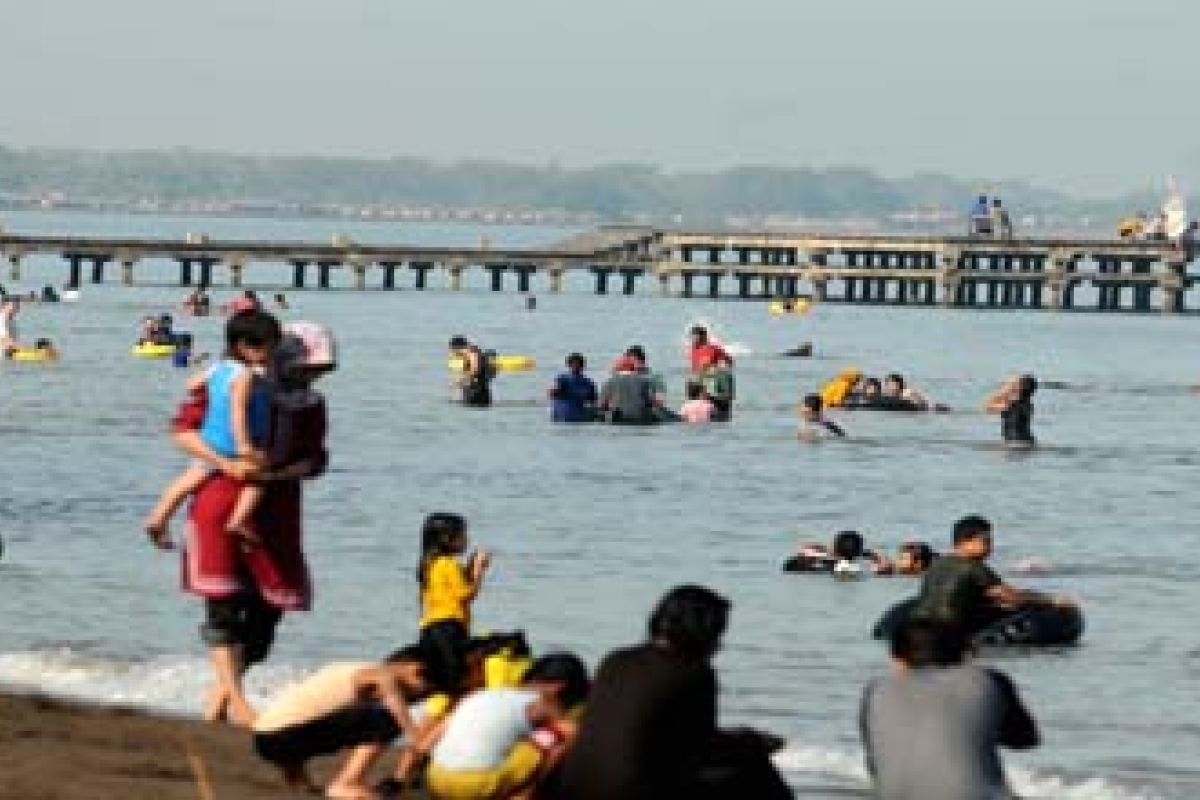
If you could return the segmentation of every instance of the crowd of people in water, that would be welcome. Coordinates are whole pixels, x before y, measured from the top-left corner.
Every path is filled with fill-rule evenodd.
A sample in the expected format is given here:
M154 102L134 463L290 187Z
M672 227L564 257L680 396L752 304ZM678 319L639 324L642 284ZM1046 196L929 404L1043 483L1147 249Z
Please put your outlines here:
M312 585L303 546L303 482L322 476L328 462L325 401L314 384L338 366L333 334L315 322L280 322L258 304L233 311L225 327L225 354L192 377L171 426L174 443L195 460L168 484L145 523L145 533L159 549L181 549L183 589L203 599L202 641L208 646L216 683L205 703L205 718L246 727L258 756L276 767L288 785L340 800L376 800L420 784L434 800L545 798L588 800L794 796L769 757L785 743L769 732L719 727L717 679L712 663L729 622L730 602L705 586L683 585L666 592L650 615L644 641L611 651L592 671L576 653L535 651L521 631L483 635L472 624L472 606L488 580L492 559L487 549L472 549L465 517L453 512L430 513L420 528L420 555L413 574L421 606L409 644L379 660L332 662L284 689L262 708L254 708L242 688L245 672L268 657L283 614L311 607ZM949 552L939 555L927 541L906 541L892 560L851 530L839 534L830 545L806 544L783 565L788 572L824 572L849 580L866 574L912 576L922 581L919 593L879 623L889 641L894 672L867 685L861 705L861 734L868 767L880 798L1001 797L1006 785L996 748L1036 746L1038 731L1007 676L968 663L973 637L997 619L1026 607L1074 607L1073 601L1013 588L990 569L992 525L975 516L956 523ZM688 401L677 411L665 407L666 386L637 344L626 348L599 389L586 375L584 357L574 352L547 391L554 421L643 425L674 418L693 424L731 418L734 402L733 357L699 325L690 331ZM451 338L457 400L468 406L489 406L496 356L460 335ZM1028 430L1034 383L1024 377L1006 383L989 402L1013 429ZM823 396L811 393L803 402L803 425L824 436L846 435L824 416ZM338 754L336 770L322 788L315 785L307 766L314 757ZM879 387L881 396L923 402L896 374ZM145 334L150 341L174 336L168 317L147 320ZM169 521L186 502L188 522L181 543L173 539ZM914 750L911 730L922 732Z

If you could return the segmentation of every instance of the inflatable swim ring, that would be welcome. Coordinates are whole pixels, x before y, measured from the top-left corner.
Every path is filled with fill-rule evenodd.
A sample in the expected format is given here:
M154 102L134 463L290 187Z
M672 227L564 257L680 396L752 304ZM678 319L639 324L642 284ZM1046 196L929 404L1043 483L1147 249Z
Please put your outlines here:
M54 352L35 348L23 348L14 350L9 354L8 358L13 361L20 362L46 362L55 360L55 356Z
M976 646L987 647L1019 646L1023 647L1075 645L1081 637L1085 626L1081 610L1074 606L1045 606L1022 609L1002 617L976 634L972 641ZM917 598L910 598L890 608L877 623L872 632L875 639L887 639L909 614Z
M536 368L536 361L532 356L516 355L497 355L492 358L493 364L498 372L516 372L529 371ZM447 362L448 369L455 371L461 371L465 368L462 358L452 357Z
M173 355L177 347L173 344L157 344L149 343L135 344L131 349L131 354L138 357L149 358L165 358Z
M776 316L794 314L805 314L810 310L812 304L810 300L803 298L790 301L773 301L768 304L768 314Z
M861 371L854 369L849 369L839 373L836 377L821 388L820 393L824 406L828 408L840 406L844 403L849 394L862 375Z

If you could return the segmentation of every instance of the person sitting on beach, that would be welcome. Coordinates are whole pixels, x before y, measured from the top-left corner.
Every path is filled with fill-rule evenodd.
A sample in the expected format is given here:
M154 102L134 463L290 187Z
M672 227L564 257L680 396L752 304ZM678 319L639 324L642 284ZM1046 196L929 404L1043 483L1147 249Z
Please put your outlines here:
M188 382L188 394L204 389L208 403L200 434L205 443L221 457L243 461L252 468L265 467L266 459L262 449L270 427L270 390L266 380L259 372L265 370L281 337L279 322L264 312L247 312L233 316L226 325L226 357L209 369L194 376ZM210 468L196 461L170 484L155 506L145 524L145 532L159 545L169 542L168 523L175 511L209 476ZM262 486L248 481L241 490L237 504L227 524L227 533L244 538L247 544L257 543L258 537L248 526L262 495Z
M618 425L652 425L660 421L657 413L658 403L652 381L640 371L636 359L624 354L613 363L613 374L604 384L600 392L599 407L608 423Z
M1032 447L1037 444L1031 428L1034 410L1032 399L1038 388L1038 381L1031 373L1010 377L986 402L985 408L988 412L1000 414L1002 423L1002 439L1007 446Z
M428 695L431 690L424 653L417 645L396 651L381 663L359 662L338 662L326 665L302 681L288 686L258 715L251 726L254 750L259 757L279 767L289 788L314 791L306 766L312 758L352 749L324 792L326 797L341 800L368 800L376 795L361 778L388 746L403 734L413 736L417 731L410 705Z
M803 441L813 442L829 438L843 438L847 435L840 426L824 417L823 402L819 394L807 394L803 399L800 407L801 425L797 433L798 438Z
M0 303L0 352L6 357L18 349L22 349L22 345L19 340L17 331L16 318L20 310L19 300L14 296L6 296Z
M965 664L970 641L961 628L929 620L910 619L900 625L891 638L892 675L872 680L864 690L860 706L860 730L867 770L875 787L872 796L885 800L964 800L968 798L1011 798L997 748L1029 749L1041 744L1037 725L1024 706L1010 678L995 670Z
M557 376L547 393L551 401L551 418L553 422L577 423L594 421L598 402L598 394L595 384L584 372L586 361L582 354L572 353L564 360L567 371Z
M713 417L716 412L715 406L706 395L703 386L698 383L688 383L687 388L688 399L681 407L679 413L680 418L685 422L692 423L706 423L712 421Z
M585 664L571 653L552 653L534 660L516 688L484 688L466 695L438 724L422 735L414 747L417 757L428 754L429 764L425 774L425 787L433 800L506 800L532 792L542 778L557 764L575 736L575 712L588 696L590 682Z
M875 574L887 574L893 567L884 555L875 551L866 549L863 536L856 531L841 531L835 536L831 546L815 543L807 543L800 546L795 554L784 561L783 572L810 572L831 573L840 577L859 577L863 570L862 560L867 560L870 571Z
M478 593L490 564L490 554L484 549L471 554L465 565L458 559L465 553L469 542L465 517L455 513L437 512L427 516L422 526L421 539L421 554L417 570L417 576L421 600L420 645L428 652L435 682L454 693L467 677L465 655L470 641L471 605Z
M550 787L552 797L568 800L659 800L681 798L752 798L756 800L780 800L794 796L768 757L783 746L782 739L750 729L727 730L718 727L718 680L712 663L728 624L730 601L699 585L683 585L670 590L659 602L649 620L647 642L609 652L597 670L578 733Z
M959 626L970 637L994 622L1020 608L1043 606L1075 606L1071 599L1016 588L1006 583L986 563L992 551L992 525L980 516L967 516L955 523L953 530L953 551L934 560L924 576L920 592L907 614L911 617L921 617Z

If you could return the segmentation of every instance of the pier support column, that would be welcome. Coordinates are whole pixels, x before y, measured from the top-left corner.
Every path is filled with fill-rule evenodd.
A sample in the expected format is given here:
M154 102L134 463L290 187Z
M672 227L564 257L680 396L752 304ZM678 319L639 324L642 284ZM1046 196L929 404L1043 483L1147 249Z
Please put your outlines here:
M1185 307L1186 270L1187 261L1166 262L1166 273L1158 280L1158 286L1162 293L1163 301L1161 311L1165 314L1174 314L1183 312Z
M415 275L414 285L416 290L425 290L427 286L428 275L435 265L430 262L415 262L408 265L412 269Z
M461 291L463 288L463 276L467 265L460 262L453 262L446 266L449 282L449 286L452 291Z
M518 291L522 293L528 293L530 290L531 277L537 269L532 265L516 265L513 270L517 273L518 281Z
M353 280L353 288L360 291L366 289L366 278L367 266L364 264L352 264Z
M380 262L380 266L383 271L382 286L385 290L395 290L395 278L396 270L402 265L396 262Z
M565 269L561 267L555 267L553 266L548 269L549 284L549 288L552 293L557 293L562 292Z
M336 261L317 261L318 273L318 288L323 289L329 289L331 272L334 267L340 266L340 262Z
M622 278L622 291L625 296L635 295L637 279L644 274L644 270L640 268L624 268L620 270Z
M720 295L720 290L721 274L719 273L713 272L708 274L708 295L710 299L718 299Z
M855 302L858 288L858 280L854 278L848 278L844 280L843 301L846 302Z
M121 281L122 285L129 286L133 286L133 279L134 261L132 260L126 259L121 261Z
M507 268L506 265L489 264L484 267L490 274L490 290L494 292L502 291L503 287L503 275Z
M180 269L180 286L191 286L193 281L192 268L192 260L188 258L179 259Z
M682 280L682 297L689 298L693 297L693 284L695 273L690 271L681 272Z
M229 262L228 267L230 275L230 285L234 288L241 288L243 285L245 264L241 261L235 260Z
M828 281L822 278L813 280L814 294L814 298L819 302L825 302L828 298Z
M670 292L670 273L666 272L660 272L658 275L660 295L664 297L669 296Z
M605 267L592 267L591 270L595 276L595 293L599 295L606 295L608 292L608 281L613 269Z
M305 288L306 278L306 270L309 262L296 260L291 262L293 266L293 276L292 287L297 290Z
M92 258L92 284L102 284L104 279L104 268L110 258L106 256L96 256Z
M13 254L9 257L10 271L10 279L13 281L17 281L21 280L21 265L22 259L20 255Z
M896 300L899 305L907 305L909 292L909 281L904 279L897 280L897 295Z
M198 260L200 267L199 287L206 289L212 286L212 272L213 266L217 263L217 259L209 258L202 258Z

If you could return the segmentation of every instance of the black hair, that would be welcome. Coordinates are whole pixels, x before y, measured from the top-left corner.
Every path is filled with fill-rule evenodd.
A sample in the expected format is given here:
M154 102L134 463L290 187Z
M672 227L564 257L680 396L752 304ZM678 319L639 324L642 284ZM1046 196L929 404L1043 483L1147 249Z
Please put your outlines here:
M877 391L881 391L881 383L879 379L875 377L867 377L864 381L865 386L874 387Z
M243 297L250 300L257 300L257 295L255 291L251 289L246 289L243 293Z
M862 535L856 531L848 530L838 533L834 538L832 551L835 556L841 560L852 561L861 557L864 552L864 541Z
M565 364L569 369L577 365L581 371L586 365L586 360L583 355L577 352L573 352L566 357Z
M418 644L412 644L401 648L388 655L384 660L385 663L391 664L403 662L410 662L419 664L427 669L429 659L427 654L427 650Z
M232 315L226 325L225 334L227 347L230 351L238 344L248 344L253 346L278 345L282 335L281 327L277 319L268 313L260 310L249 310Z
M689 381L686 387L687 396L689 400L701 399L704 395L704 386L697 382L693 382Z
M1036 377L1031 374L1022 374L1018 380L1018 395L1019 399L1026 401L1030 400L1037 390L1038 384Z
M969 639L960 626L919 617L911 617L902 622L893 633L890 643L890 654L913 669L933 666L952 666L961 664L968 651Z
M160 323L170 324L173 322L173 318L171 314L163 313L157 318Z
M708 333L707 329L701 326L693 326L690 330L690 334L699 337L702 342L706 342L708 338Z
M820 395L813 393L805 396L802 401L804 407L816 412L820 412L823 407L823 401Z
M174 335L176 347L190 348L193 344L193 337L191 333L183 332Z
M35 349L48 349L53 347L52 343L50 339L46 338L40 338L35 341Z
M905 387L905 380L899 373L891 373L886 376L887 380L896 384L902 391Z
M465 336L459 335L453 335L449 341L449 349L465 349L469 344L469 342Z
M570 708L587 699L590 688L590 681L586 666L578 656L567 652L558 652L545 655L534 661L522 678L522 683L541 682L561 683L562 687L558 693L559 701L564 708Z
M930 545L924 542L906 542L901 547L900 551L910 553L918 566L923 571L929 568L936 556L936 553Z
M644 364L646 361L646 354L644 348L640 345L635 344L627 348L625 355L632 357Z
M982 535L990 534L992 530L991 523L983 517L976 515L969 515L957 521L953 527L952 538L953 544L956 545Z
M421 552L417 570L417 576L420 587L424 587L428 565L436 557L454 554L455 539L466 532L467 526L465 518L460 514L448 512L436 512L428 515L424 521L421 534Z
M726 629L730 608L728 600L707 588L692 584L684 584L676 587L662 597L649 620L649 634L652 639L664 641L672 651L689 658L708 659L719 649L720 640Z

